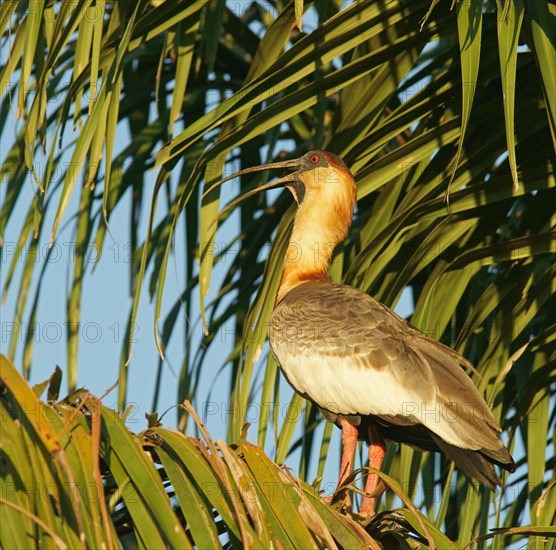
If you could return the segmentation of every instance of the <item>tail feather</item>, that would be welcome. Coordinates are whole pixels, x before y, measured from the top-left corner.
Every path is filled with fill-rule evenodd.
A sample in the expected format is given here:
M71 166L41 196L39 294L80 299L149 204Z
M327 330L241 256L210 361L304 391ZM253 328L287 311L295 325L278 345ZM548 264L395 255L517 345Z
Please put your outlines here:
M498 451L478 450L463 449L449 444L434 434L431 434L439 448L447 457L454 461L455 465L464 473L469 477L476 479L490 489L493 490L502 483L494 469L492 461L509 471L515 471L515 464L507 449L504 447Z
M409 424L408 419L385 415L377 416L367 416L351 415L346 417L359 430L359 438L370 444L369 437L369 427L373 425L378 426L384 438L388 440L408 444L420 450L437 452L441 452L454 462L456 466L468 477L476 479L487 487L492 490L502 482L495 471L493 465L497 465L510 472L515 472L516 465L507 448L500 443L501 447L497 450L482 448L477 450L461 448L446 442L423 424ZM326 418L331 422L338 422L338 415L321 409Z
M516 470L516 465L508 449L503 445L499 450L480 449L479 452L486 456L489 461L494 463L498 465L511 473Z

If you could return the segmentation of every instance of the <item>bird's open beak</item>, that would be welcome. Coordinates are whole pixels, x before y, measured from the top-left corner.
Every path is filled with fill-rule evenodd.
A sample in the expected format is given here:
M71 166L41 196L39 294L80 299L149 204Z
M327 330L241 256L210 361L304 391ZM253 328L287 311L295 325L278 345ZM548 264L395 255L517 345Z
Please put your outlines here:
M220 213L221 215L235 207L240 202L252 196L257 193L282 186L292 185L296 182L299 182L299 170L301 167L301 159L294 159L286 161L250 167L235 173L220 180L211 186L208 190L204 192L201 198L202 200L215 189L227 181L246 174L264 171L272 169L291 169L295 171L283 177L253 189L247 192L230 202Z

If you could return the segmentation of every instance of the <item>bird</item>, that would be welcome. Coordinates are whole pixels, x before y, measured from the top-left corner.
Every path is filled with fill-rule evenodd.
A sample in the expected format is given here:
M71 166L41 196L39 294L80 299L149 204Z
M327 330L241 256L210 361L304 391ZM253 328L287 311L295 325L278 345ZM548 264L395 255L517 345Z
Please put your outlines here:
M316 405L327 420L337 425L342 431L342 453L338 486L342 487L351 473L358 439L369 443L369 466L380 471L386 450L386 441L404 443L421 450L444 453L467 477L476 479L492 491L501 483L494 464L512 473L517 465L499 436L501 429L491 410L465 369L476 372L470 362L451 348L426 335L393 311L360 289L332 281L327 273L334 250L348 236L357 199L356 181L346 163L334 153L314 149L296 159L250 167L230 175L210 187L203 197L227 180L249 173L274 169L288 170L286 175L249 191L228 204L224 210L232 209L237 203L258 192L277 187L286 187L292 194L297 207L274 307L269 320L269 337L270 347L286 379L296 392ZM379 478L370 468L359 513L363 518L375 515ZM351 507L350 495L344 491L345 506Z

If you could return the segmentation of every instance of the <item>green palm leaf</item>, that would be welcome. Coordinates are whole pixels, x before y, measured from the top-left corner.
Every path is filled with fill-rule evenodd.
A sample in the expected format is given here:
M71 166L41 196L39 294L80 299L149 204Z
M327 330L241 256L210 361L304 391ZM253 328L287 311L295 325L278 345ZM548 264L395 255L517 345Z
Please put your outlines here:
M51 2L14 0L0 3L0 119L2 198L0 229L3 298L13 302L1 348L31 378L39 361L32 329L44 316L49 266L64 227L72 231L76 255L68 270L65 298L67 377L70 393L79 385L80 348L72 328L83 322L82 306L93 278L86 261L87 246L106 251L111 245L111 225L124 218L130 233L132 262L123 267L131 298L119 368L118 407L124 411L135 366L132 344L146 294L154 301L154 315L149 319L161 357L152 402L160 402L159 388L171 356L179 366L176 401L204 405L203 389L219 372L228 382L218 385L219 396L235 413L226 416L228 443L201 443L159 426L137 436L129 433L118 415L105 419L101 437L113 436L117 449L100 445L107 504L89 507L66 492L55 502L30 503L18 492L3 503L2 545L21 546L31 537L44 536L50 546L79 546L82 530L89 546L139 544L216 546L225 532L230 545L279 542L285 546L386 544L506 547L511 544L551 548L550 525L556 521L554 447L555 277L554 269L556 116L554 2L470 2L390 0L382 2L282 2L227 3L223 1ZM217 222L220 200L214 193L201 202L201 188L238 168L300 154L312 148L325 148L342 156L358 181L358 206L350 234L337 252L329 272L333 279L357 286L392 307L400 304L415 325L469 357L482 377L475 381L492 405L520 468L504 480L504 496L496 501L472 486L444 459L389 445L384 476L392 482L373 527L374 541L358 524L322 503L311 486L292 480L248 441L255 438L267 454L297 470L305 482L329 473L336 432L284 384L266 344L267 328L295 210L286 192L250 200ZM71 480L98 483L91 466L92 410L71 402L36 405L57 411L53 440L72 441L61 425L75 426L75 445L62 463L42 439L44 427L26 421L23 437L12 423L6 436L18 457L33 449L16 471L24 480L41 479L58 487ZM299 505L273 503L261 480L298 487ZM1 397L11 419L22 400L23 382L6 383L8 364L3 358L2 377L10 397ZM255 427L242 439L247 413L253 405L261 411ZM183 432L194 409L181 408L178 423ZM243 177L238 186L243 191L265 180ZM170 297L168 280L179 279L179 295ZM213 485L220 496L231 489L241 502L209 493ZM15 462L1 466L15 480ZM125 489L131 487L139 500L130 503ZM202 320L209 334L196 337ZM36 260L46 249L44 266ZM295 528L283 528L286 516ZM223 347L221 334L231 335Z

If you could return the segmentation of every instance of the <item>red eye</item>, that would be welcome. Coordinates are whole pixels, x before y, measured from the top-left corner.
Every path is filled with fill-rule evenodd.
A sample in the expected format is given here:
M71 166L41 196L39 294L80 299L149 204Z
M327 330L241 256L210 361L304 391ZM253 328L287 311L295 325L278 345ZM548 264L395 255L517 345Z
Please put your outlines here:
M314 164L316 164L319 160L319 156L317 154L313 154L310 158L310 162Z

